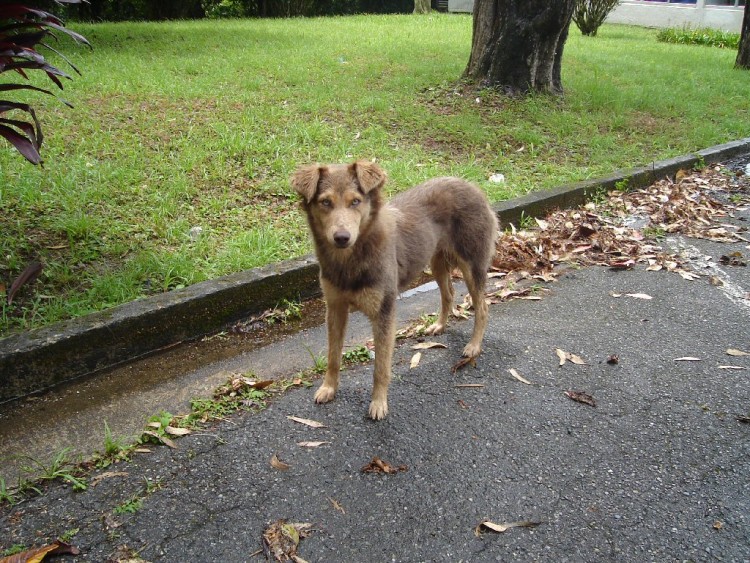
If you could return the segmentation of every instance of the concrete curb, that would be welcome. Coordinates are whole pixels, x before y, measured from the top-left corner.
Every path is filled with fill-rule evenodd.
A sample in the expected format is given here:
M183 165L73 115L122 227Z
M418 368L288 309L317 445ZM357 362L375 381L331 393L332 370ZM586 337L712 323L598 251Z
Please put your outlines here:
M313 255L238 273L126 304L84 317L0 339L0 403L128 361L180 342L201 337L239 320L273 307L285 298L309 298L319 293L317 281L318 267ZM583 203L596 192L624 185L629 189L639 188L701 162L714 163L750 152L750 137L687 155L653 163L649 166L619 172L608 176L529 194L494 206L502 224L519 223L522 216L543 216L553 209L572 207Z

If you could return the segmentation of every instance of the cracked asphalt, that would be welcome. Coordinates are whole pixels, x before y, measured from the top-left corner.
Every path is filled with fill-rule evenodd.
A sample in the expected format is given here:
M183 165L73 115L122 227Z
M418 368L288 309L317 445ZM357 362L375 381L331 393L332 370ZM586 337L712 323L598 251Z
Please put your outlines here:
M337 399L326 406L312 403L313 388L291 390L258 414L241 414L177 441L177 448L154 447L151 452L92 474L105 477L82 493L54 483L42 495L0 509L0 547L37 545L73 530L72 542L82 550L72 561L116 561L126 546L146 561L259 561L263 529L278 519L315 524L313 533L301 541L297 555L308 561L750 561L750 426L740 418L750 415L750 356L730 357L726 349L750 350L750 277L747 267L717 265L720 256L735 250L748 255L747 243L723 244L674 237L665 243L673 249L691 249L695 271L704 275L693 282L669 272L617 271L596 267L567 271L541 301L516 300L493 306L483 354L476 364L452 375L451 368L469 335L472 321L454 322L445 335L434 338L449 348L425 350L417 368L409 369L414 339L402 341L397 349L387 419L377 423L366 419L372 365L357 366L345 372ZM360 472L374 456L409 469L390 476ZM538 527L474 533L484 519L499 523L532 520ZM263 351L283 357L312 339L303 335ZM557 348L582 356L587 365L558 365ZM586 392L595 398L596 408L573 401L564 394L570 390ZM116 514L115 508L137 497L143 504L132 513ZM289 414L325 423L319 430L290 421ZM274 454L291 466L287 472L274 469L269 462ZM300 441L325 441L317 449L298 446ZM707 267L726 284L709 284ZM509 375L512 367L532 384L526 385ZM437 295L432 291L422 296L437 308ZM649 300L612 294L649 294ZM733 295L727 288L740 288L745 294ZM620 363L606 363L614 353ZM700 361L675 361L686 356ZM358 328L349 337L361 338Z

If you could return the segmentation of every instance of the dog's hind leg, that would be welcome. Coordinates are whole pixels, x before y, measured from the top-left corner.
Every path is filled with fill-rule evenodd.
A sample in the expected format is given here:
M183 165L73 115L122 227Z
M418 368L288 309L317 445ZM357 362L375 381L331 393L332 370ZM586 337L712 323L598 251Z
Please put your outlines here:
M385 417L388 413L387 395L391 377L392 359L395 342L395 295L393 296L385 296L378 313L371 320L373 329L375 353L372 396L369 408L369 416L376 421Z
M327 367L323 382L314 395L315 403L326 403L333 399L338 388L344 336L348 319L348 305L343 302L327 303L326 315L328 339Z
M488 306L485 299L486 275L486 270L476 264L466 264L461 260L460 267L464 276L465 282L470 293L475 314L474 324L472 336L469 342L465 347L463 351L463 357L473 358L478 356L481 352L481 346L488 321Z
M452 310L455 295L451 275L452 264L446 258L445 253L439 252L431 259L431 270L440 290L441 300L441 307L437 321L425 329L425 334L430 335L438 335L443 333L449 316Z

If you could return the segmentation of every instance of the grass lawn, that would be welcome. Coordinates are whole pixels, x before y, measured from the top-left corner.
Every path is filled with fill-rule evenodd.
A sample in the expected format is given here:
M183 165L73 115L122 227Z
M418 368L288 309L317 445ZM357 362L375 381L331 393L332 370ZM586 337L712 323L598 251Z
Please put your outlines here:
M21 290L9 307L3 298L0 335L88 313L147 295L310 252L305 224L287 179L300 164L376 157L390 175L391 194L436 175L458 175L478 183L496 201L750 136L750 74L733 69L736 52L723 49L659 43L654 30L604 25L596 38L586 38L572 25L563 60L564 98L507 99L494 93L473 91L456 83L469 59L471 16L436 14L428 16L363 16L322 19L212 21L70 25L93 43L93 52L67 43L60 46L84 74L67 83L64 97L76 105L73 110L44 95L23 98L36 106L46 133L43 169L32 167L0 139L0 291L35 258L45 263L40 279ZM504 184L490 184L486 178L499 171L507 177Z

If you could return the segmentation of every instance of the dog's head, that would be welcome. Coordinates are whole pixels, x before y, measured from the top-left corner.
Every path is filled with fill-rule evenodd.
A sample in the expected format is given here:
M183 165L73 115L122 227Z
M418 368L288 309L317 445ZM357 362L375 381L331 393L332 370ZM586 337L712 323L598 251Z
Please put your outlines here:
M306 213L316 244L326 243L338 249L351 248L372 219L378 212L382 204L381 189L386 180L386 174L378 165L365 161L357 161L348 165L313 165L301 168L294 174L291 181L292 185L302 198L302 206Z

